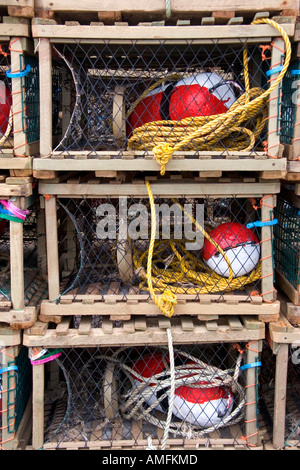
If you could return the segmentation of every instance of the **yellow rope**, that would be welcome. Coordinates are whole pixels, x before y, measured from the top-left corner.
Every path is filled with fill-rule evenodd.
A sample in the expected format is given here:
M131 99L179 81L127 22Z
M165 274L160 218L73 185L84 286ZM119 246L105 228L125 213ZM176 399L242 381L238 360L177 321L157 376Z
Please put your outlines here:
M233 271L229 260L226 254L218 244L214 241L200 224L188 212L187 214L198 229L216 248L222 255L228 264L229 272L228 278L219 275L209 268L202 260L198 259L186 250L182 241L167 240L155 242L156 228L156 216L154 200L150 184L147 180L146 184L151 208L151 233L150 242L148 250L140 254L133 248L133 259L135 271L140 277L142 281L140 288L148 289L153 300L163 314L169 317L173 316L175 304L177 303L176 294L186 294L193 295L231 291L235 289L240 289L245 285L251 283L260 278L261 274L261 264L248 275L233 278ZM167 263L169 268L165 269L158 268L155 262L153 264L153 253L155 253L157 263L162 260L160 256L166 245L169 245L171 254ZM163 292L160 296L156 297L156 291ZM184 211L184 209L176 200L174 202ZM147 258L147 267L145 271L146 260ZM147 281L147 286L143 285Z
M259 24L266 23L277 29L282 36L285 44L286 54L284 65L278 76L269 89L265 91L257 87L250 89L247 55L246 49L243 50L245 89L244 94L236 100L226 113L209 116L189 117L179 121L167 120L150 122L135 129L128 143L128 149L139 150L152 150L157 161L161 168L161 174L165 174L165 167L175 151L184 150L220 150L237 150L248 151L253 148L258 137L264 128L267 117L267 99L270 94L279 84L286 72L289 65L291 54L291 45L288 36L282 27L273 20L262 18L255 21L251 24ZM251 128L246 127L252 118L256 118Z

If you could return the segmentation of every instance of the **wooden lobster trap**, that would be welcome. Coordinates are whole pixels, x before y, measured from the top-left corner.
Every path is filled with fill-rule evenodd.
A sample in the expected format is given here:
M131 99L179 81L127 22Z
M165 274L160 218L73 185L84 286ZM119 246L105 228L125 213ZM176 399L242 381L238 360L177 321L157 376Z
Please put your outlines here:
M300 445L300 417L299 396L300 378L299 357L300 333L299 324L293 324L288 320L283 312L286 310L286 299L282 300L282 311L278 321L269 323L266 335L268 342L263 349L262 360L266 366L262 372L261 377L261 392L262 404L261 409L266 410L272 423L269 422L269 432L273 447L277 449L299 449Z
M238 449L261 448L260 431L257 427L257 388L260 369L260 351L265 332L265 324L253 318L218 320L212 323L193 319L189 330L184 323L171 318L168 327L141 315L139 319L145 322L144 331L129 332L124 324L114 324L112 333L107 333L104 323L96 321L86 330L85 317L73 317L68 326L62 330L62 326L38 322L24 332L24 343L30 348L33 377L33 427L32 442L27 449L150 449L168 449L225 448Z
M44 321L61 321L62 316L79 315L102 315L117 319L128 319L136 315L194 315L202 317L230 314L254 314L267 321L278 316L279 308L273 284L272 230L275 223L272 213L279 187L278 182L260 183L245 183L234 180L230 183L200 183L193 179L173 181L162 179L152 182L139 180L135 183L107 184L99 179L89 179L86 174L84 183L73 177L61 183L39 183L39 193L44 196L46 232L49 300L42 300L40 318Z
M43 250L43 243L45 239L42 220L39 215L38 198L29 177L23 177L23 181L15 177L5 177L0 186L0 264L0 321L9 325L15 329L23 328L33 323L37 317L37 310L40 298L47 287L40 276L42 269L41 263Z
M10 169L13 175L32 175L32 156L38 154L39 142L39 121L38 117L39 95L39 81L38 58L34 51L33 42L31 36L29 19L21 18L4 17L0 27L0 94L1 98L0 109L0 168L5 170Z
M21 332L13 330L2 322L0 325L0 424L0 450L13 450L20 449L30 437L31 427L31 404L29 399L31 395L32 387L32 376L31 365L28 356L28 352L27 348L22 346Z
M286 168L286 160L282 156L278 127L279 104L278 85L286 72L291 52L289 37L294 34L294 18L281 20L282 24L264 17L247 24L186 26L122 25L107 26L75 24L71 26L37 18L33 20L32 33L38 45L41 85L40 96L41 136L40 158L34 161L35 176L43 177L39 171L54 171L73 170L106 172L107 176L119 171L190 172L209 172L213 176L220 176L223 171L256 171L266 178L282 175ZM53 60L62 65L62 99L60 104L61 141L55 146L52 139L52 126L51 105L53 98L51 75Z

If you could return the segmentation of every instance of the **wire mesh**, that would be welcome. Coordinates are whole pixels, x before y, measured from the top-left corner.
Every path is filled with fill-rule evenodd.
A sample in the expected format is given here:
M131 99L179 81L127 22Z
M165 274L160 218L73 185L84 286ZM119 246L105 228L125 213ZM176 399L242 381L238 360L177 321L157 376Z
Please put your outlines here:
M139 150L143 153L153 148L158 142L165 141L173 143L189 135L200 122L204 125L213 116L225 113L245 93L245 65L248 69L252 97L258 96L267 85L260 47L241 39L237 44L226 44L220 40L206 40L204 45L192 40L183 40L176 44L163 40L153 40L149 43L139 40L117 42L108 40L93 44L75 39L67 44L54 43L53 54L61 59L66 69L62 85L65 90L65 98L62 106L63 136L55 151L72 157L77 151L86 151L91 158L98 151L117 151L116 157L124 150ZM222 135L214 133L214 129L199 139L194 139L181 149L195 153L200 150L215 150L221 153L227 150L247 150L254 154L263 149L267 112L265 103L260 110L246 111L242 123L235 122L230 128L223 129ZM246 47L248 56L246 64L243 57L243 51Z
M44 445L50 443L56 447L64 447L69 442L80 442L86 445L91 441L104 447L114 447L146 448L152 442L159 446L163 445L165 428L168 427L168 445L173 441L181 444L187 439L197 445L209 444L211 439L219 442L226 438L226 443L248 445L243 439L245 423L245 373L239 368L244 360L233 344L215 344L175 346L172 351L165 347L95 348L77 348L63 349L61 357L56 360L56 366L59 370L59 380L53 385L50 372L45 376L50 387L45 395L45 428ZM170 385L174 373L175 392L173 398ZM168 409L172 409L171 419L168 413ZM172 367L171 357L175 359ZM52 364L52 372L56 370Z
M300 211L290 203L282 197L278 197L277 205L274 210L274 214L278 221L278 223L274 228L274 259L275 265L279 272L283 274L288 281L296 288L300 282L299 255Z
M280 139L281 143L291 144L294 136L294 130L296 122L296 114L298 99L299 76L300 74L300 62L295 60L289 67L282 81L280 88L281 103L280 104L281 109L280 122Z
M151 275L154 288L157 293L162 292L167 289L177 294L187 294L195 298L201 294L216 294L216 298L221 299L225 292L243 294L247 300L253 291L260 292L261 263L260 258L260 227L247 228L260 219L260 211L253 202L246 198L191 198L181 197L171 202L167 199L156 197L155 202L157 227L153 253ZM151 211L149 200L145 198L119 198L107 197L102 199L84 198L80 199L68 198L58 198L59 227L59 254L62 265L60 295L69 294L75 299L80 295L97 294L102 301L107 293L122 296L125 301L131 293L143 295L149 299L149 278L147 274L151 220ZM203 235L197 226L192 224L187 214L191 214L199 225L204 228L209 238Z
M299 344L295 344L289 345L287 372L286 397L285 422L284 441L284 447L287 448L290 446L300 447L300 373ZM262 361L265 365L261 369L259 391L259 409L266 425L266 429L270 437L272 438L274 418L275 377L276 363L276 350L274 354L266 342L265 343L262 352Z

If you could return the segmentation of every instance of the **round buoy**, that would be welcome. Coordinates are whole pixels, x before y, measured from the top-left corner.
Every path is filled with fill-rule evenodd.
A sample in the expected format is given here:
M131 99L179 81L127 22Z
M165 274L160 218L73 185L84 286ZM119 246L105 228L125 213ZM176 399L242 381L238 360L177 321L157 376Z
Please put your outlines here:
M127 133L130 134L134 129L152 121L169 120L180 120L189 117L202 116L206 116L225 113L236 100L235 88L238 86L233 82L224 80L217 74L213 72L211 73L203 73L193 76L185 78L177 82L158 87L144 97L137 105L128 118L128 129Z
M212 386L206 381L201 381L184 384L185 379L195 375L195 369L199 368L199 373L202 369L193 362L188 362L188 366L194 370L190 375L186 375L180 377L181 385L175 388L175 392L172 412L174 417L202 428L218 425L232 410L234 399L232 392L229 388L220 386ZM153 355L146 355L137 361L133 367L133 371L137 373L145 379L143 385L143 380L137 376L133 376L135 385L140 388L140 393L145 400L146 405L151 406L157 410L167 413L168 409L170 392L168 386L160 386L159 381L168 379L170 373L165 366L168 362L168 356L162 356L162 354L157 353ZM167 396L162 400L159 398L167 391ZM150 380L155 376L155 380Z
M12 100L10 90L6 87L4 82L0 80L0 131L1 135L4 135L7 129L7 127L9 122L10 108L11 110Z
M230 263L233 273L233 278L249 274L256 266L260 258L260 244L258 238L252 230L237 222L221 223L209 233L210 238L224 251ZM229 267L225 258L218 250L211 241L206 238L203 247L203 258L209 267L218 274L225 277L229 277Z

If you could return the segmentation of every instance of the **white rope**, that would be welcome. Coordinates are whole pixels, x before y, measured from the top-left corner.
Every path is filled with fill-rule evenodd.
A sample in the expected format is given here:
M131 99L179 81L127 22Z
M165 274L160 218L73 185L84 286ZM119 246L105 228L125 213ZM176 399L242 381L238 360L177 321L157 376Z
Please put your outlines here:
M175 369L174 354L173 347L171 330L167 328L168 344L169 349L170 371L170 394L168 404L168 411L166 423L163 436L161 450L164 450L166 445L170 426L172 418L174 398L175 392Z

